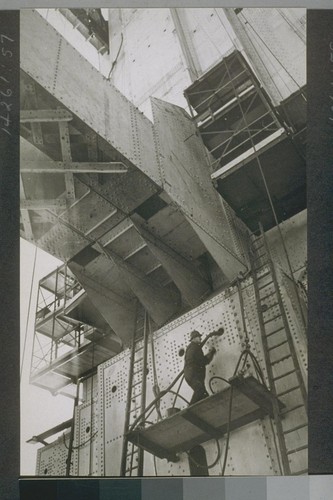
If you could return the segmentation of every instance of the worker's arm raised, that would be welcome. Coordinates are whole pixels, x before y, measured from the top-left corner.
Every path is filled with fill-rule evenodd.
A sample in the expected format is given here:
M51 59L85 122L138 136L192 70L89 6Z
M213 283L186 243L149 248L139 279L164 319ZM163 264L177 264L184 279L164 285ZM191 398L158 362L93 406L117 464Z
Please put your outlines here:
M224 332L224 328L222 327L217 330L215 330L209 333L205 339L201 342L201 346L202 348L209 339L210 338L214 336L222 336Z

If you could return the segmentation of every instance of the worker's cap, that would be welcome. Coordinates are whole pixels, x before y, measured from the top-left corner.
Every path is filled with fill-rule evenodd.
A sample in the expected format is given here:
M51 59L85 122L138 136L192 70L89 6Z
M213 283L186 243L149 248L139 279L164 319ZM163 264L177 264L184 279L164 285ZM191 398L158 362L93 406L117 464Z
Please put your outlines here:
M201 334L198 331L194 330L191 332L190 339L190 340L194 340L193 339L198 337L201 338Z

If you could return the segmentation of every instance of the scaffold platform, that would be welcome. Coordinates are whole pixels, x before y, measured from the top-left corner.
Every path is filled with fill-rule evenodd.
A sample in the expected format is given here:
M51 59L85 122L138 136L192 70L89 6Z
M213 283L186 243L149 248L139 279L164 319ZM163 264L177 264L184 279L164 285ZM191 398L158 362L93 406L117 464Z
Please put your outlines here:
M230 393L233 386L231 419L229 429L233 431L267 415L273 416L273 404L275 397L267 388L251 376L246 378L237 376L229 380L231 386L192 405L157 423L145 428L137 428L128 434L128 439L134 444L160 458L174 462L178 461L177 453L188 451L192 448L209 440L222 438L228 432ZM278 401L280 411L284 406L282 402Z

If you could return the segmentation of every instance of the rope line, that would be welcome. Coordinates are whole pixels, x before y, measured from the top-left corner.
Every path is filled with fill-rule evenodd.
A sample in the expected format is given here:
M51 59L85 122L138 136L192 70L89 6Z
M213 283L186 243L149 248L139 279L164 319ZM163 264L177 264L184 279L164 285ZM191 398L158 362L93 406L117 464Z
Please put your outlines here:
M27 342L28 330L30 316L31 304L32 296L33 284L34 286L35 273L37 254L38 247L36 245L35 248L33 267L32 276L30 290L29 296L28 311L26 323L24 342L22 354L22 357L20 371L20 382L22 379L23 368L25 355Z

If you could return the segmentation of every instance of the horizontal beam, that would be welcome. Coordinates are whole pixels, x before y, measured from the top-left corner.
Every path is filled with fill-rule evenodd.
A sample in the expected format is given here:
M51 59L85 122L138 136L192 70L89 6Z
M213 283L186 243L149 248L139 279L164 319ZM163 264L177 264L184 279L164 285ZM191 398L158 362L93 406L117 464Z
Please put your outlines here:
M21 163L21 173L90 173L104 173L108 174L119 173L126 173L129 169L121 162L69 162L71 161L58 162L45 160L39 161L29 161L27 160Z
M211 437L216 439L221 437L221 433L217 431L217 429L212 426L197 415L189 411L182 413L182 417L210 436Z
M64 109L60 109L56 110L52 109L48 110L44 109L40 109L36 110L20 110L20 123L33 123L50 122L71 121L73 117L71 113Z
M237 170L251 161L259 155L263 153L268 149L285 139L286 135L286 132L284 128L280 128L280 129L261 141L253 147L246 151L230 162L219 169L211 175L212 180L218 179L222 179L233 173Z
M39 210L55 208L56 209L60 208L62 209L66 209L67 205L66 200L64 199L45 199L27 200L21 199L20 202L20 207L21 209L30 210Z
M38 435L33 437L26 442L28 443L38 443L43 442L47 438L70 427L71 427L73 419L70 419L66 421L42 433Z

